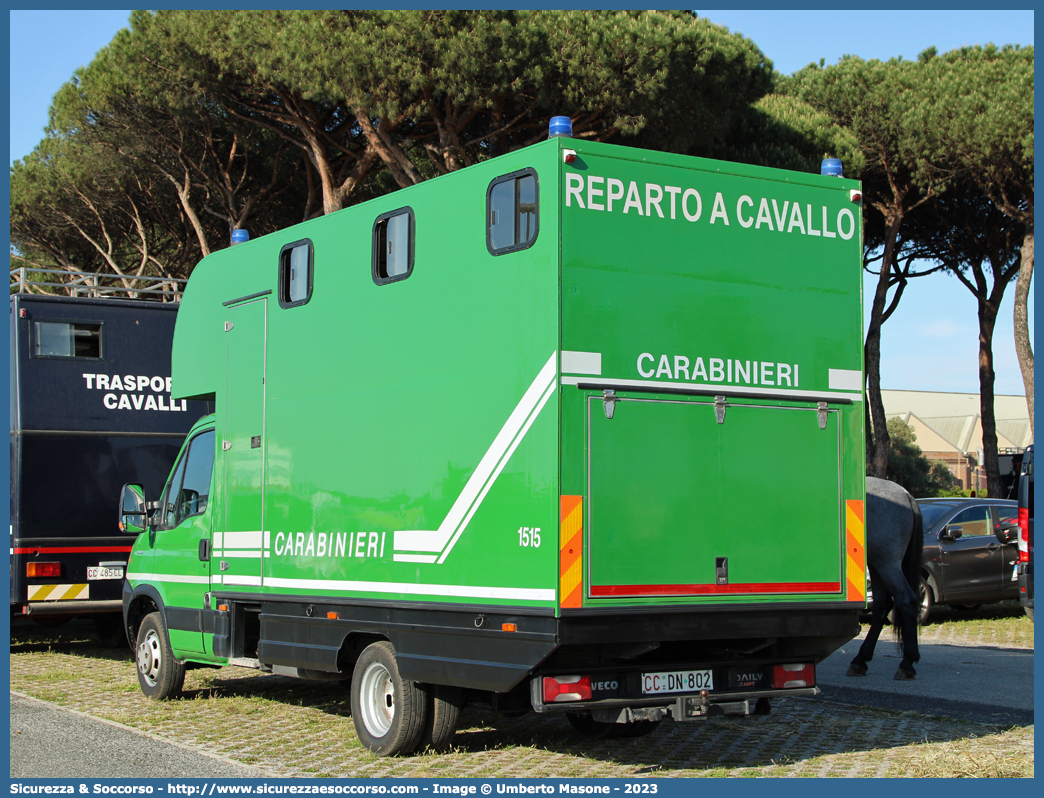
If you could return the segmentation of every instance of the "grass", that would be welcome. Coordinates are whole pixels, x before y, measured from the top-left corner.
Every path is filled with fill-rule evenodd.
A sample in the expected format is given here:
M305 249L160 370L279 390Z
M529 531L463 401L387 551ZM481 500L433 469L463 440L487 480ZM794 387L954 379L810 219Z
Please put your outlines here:
M337 684L300 681L237 668L189 670L183 699L161 702L147 700L139 692L131 651L103 651L94 644L89 623L78 620L59 628L37 627L21 621L12 629L11 689L265 769L274 774L316 777L628 777L881 776L960 777L967 775L1027 776L1033 773L1033 727L1005 729L902 712L837 707L815 699L789 699L774 704L771 717L691 723L666 723L650 737L626 741L591 741L576 737L562 718L549 716L500 717L480 708L468 707L451 751L438 755L427 753L396 759L380 759L359 746L352 721L348 692ZM1032 644L1032 625L1017 608L995 605L971 612L940 608L938 620L924 629L923 637L947 643L1024 647Z
M982 605L974 610L948 606L936 606L927 624L919 629L919 640L930 643L950 643L960 645L986 645L1013 648L1034 648L1034 623L1026 615L1019 601L1008 601L998 603Z
M891 775L915 778L1032 778L1034 774L1032 729L1014 728L1005 733L991 736L989 748L978 744L978 740L965 739L936 744L913 745L913 754L900 764L894 765Z

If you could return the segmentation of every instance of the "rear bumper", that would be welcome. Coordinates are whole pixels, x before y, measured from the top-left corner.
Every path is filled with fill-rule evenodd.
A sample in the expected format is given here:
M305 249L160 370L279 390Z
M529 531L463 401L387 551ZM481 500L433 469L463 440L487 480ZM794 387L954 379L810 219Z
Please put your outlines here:
M1033 570L1033 565L1032 561L1028 563L1019 563L1017 571L1018 575L1019 593L1020 602L1024 607L1033 608L1034 587Z
M677 721L695 720L724 715L768 714L768 700L774 698L807 697L818 695L821 691L818 686L781 689L724 689L649 696L627 695L596 700L553 703L544 701L541 677L537 676L530 681L530 698L533 709L539 713L571 711L589 711L594 720L610 723L620 723L638 720L660 720L668 716ZM624 674L615 674L623 686L633 681Z
M21 605L21 614L41 616L75 615L122 612L122 600L88 600L82 601L29 602Z

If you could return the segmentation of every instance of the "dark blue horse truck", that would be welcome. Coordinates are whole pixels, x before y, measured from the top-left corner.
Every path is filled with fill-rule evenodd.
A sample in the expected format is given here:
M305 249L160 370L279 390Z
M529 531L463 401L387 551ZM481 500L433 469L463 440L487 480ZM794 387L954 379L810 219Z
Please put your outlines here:
M45 623L57 623L74 615L92 615L102 644L111 647L127 644L122 622L122 585L132 541L120 532L112 501L125 482L140 483L157 496L191 424L213 408L206 403L170 398L170 351L178 305L174 302L42 295L20 293L10 296L10 546L11 611Z

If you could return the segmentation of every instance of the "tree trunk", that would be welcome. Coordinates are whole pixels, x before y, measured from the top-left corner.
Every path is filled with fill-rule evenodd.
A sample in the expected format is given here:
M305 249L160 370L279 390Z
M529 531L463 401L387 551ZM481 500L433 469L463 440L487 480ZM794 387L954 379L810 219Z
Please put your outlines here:
M997 303L980 299L978 300L979 344L980 413L982 430L983 462L987 478L987 493L989 497L1000 498L1003 493L999 470L997 433L994 403L994 393L995 373L993 367L992 339L997 317Z
M880 365L881 345L881 332L894 251L903 216L899 215L889 219L880 274L871 308L870 318L864 350L864 364L867 381L867 398L872 429L867 429L867 475L886 479L890 445L881 393Z
M1025 388L1026 398L1032 435L1034 419L1034 355L1028 329L1028 300L1033 270L1034 248L1033 215L1029 215L1021 254L1020 269L1016 284L1014 307L1014 327L1015 347Z

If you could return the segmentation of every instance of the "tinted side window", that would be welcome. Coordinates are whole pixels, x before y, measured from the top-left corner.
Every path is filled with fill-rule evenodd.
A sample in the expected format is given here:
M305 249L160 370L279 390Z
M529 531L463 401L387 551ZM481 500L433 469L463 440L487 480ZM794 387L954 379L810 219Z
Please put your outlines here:
M177 509L177 503L176 499L179 494L185 471L186 457L182 456L165 491L161 502L159 524L159 528L171 528L176 525Z
M38 357L96 358L101 358L101 335L102 325L98 323L87 323L36 321L33 324L33 338L32 355Z
M184 478L178 495L176 524L190 516L204 513L208 502L215 455L215 432L211 430L203 433L194 438L191 444L184 473Z
M159 528L165 529L173 528L187 518L204 512L208 503L214 459L215 433L212 429L192 439L187 450L182 456L164 493L160 509Z
M313 263L314 259L312 242L307 238L284 246L279 254L279 303L284 308L302 305L308 302L312 294L313 280Z
M411 208L406 207L379 216L375 222L373 232L372 275L375 283L379 285L404 279L410 276L413 270L415 246L415 225L414 214Z
M535 242L538 231L538 180L535 170L527 169L497 178L490 184L487 194L487 247L492 254L502 254L527 248Z
M993 531L988 507L980 506L967 509L959 512L948 524L962 527L962 537L992 535Z

